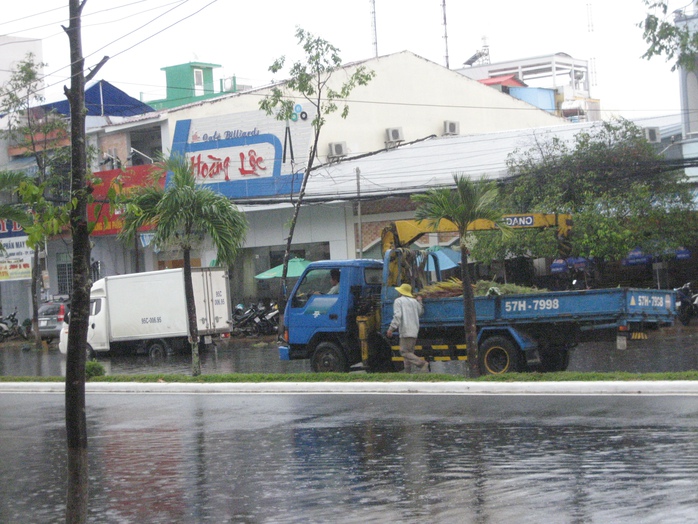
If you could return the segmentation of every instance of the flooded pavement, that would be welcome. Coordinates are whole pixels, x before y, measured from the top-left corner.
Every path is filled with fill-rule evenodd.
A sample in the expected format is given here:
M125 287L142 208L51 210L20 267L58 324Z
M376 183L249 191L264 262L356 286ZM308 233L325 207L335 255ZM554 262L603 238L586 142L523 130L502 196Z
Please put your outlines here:
M564 523L601 522L685 523L698 521L698 408L694 397L608 396L545 397L541 396L337 395L178 395L90 394L87 399L90 473L89 523L153 523L254 522L293 523L321 522ZM64 520L66 461L62 394L0 394L0 489L0 522L44 523Z
M291 362L279 360L278 349L275 337L233 339L231 342L221 342L217 348L200 352L202 374L252 373L289 373L310 371L310 364L306 361L295 361ZM55 345L38 351L25 344L0 345L0 376L65 376L65 356L60 353ZM145 374L154 373L191 375L191 356L185 353L171 355L158 359L152 359L146 355L120 354L98 355L97 360L105 366L107 374Z
M616 350L615 342L609 341L582 344L571 353L569 371L592 371L661 372L698 370L698 323L687 327L679 325L649 333L649 339L629 341L627 350ZM310 361L280 361L275 336L255 338L240 338L220 343L217 349L201 351L202 374L237 373L285 373L310 372ZM65 357L59 353L55 345L49 346L48 350L37 351L29 348L26 343L0 344L0 376L65 376ZM191 357L187 354L170 355L162 359L154 360L145 355L127 355L101 355L97 358L105 367L108 374L191 373ZM447 373L465 373L465 363L433 363L432 371Z

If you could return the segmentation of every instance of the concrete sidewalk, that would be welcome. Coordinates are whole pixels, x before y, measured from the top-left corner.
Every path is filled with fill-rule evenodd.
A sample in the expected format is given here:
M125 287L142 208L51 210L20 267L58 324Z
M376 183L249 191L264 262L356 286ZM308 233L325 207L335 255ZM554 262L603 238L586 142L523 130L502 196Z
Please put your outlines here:
M670 395L691 396L698 395L698 381L607 381L571 382L514 382L508 383L480 382L275 382L253 383L192 383L86 382L86 394L101 394L108 393L131 394L149 393L162 394L192 394L196 393L215 394L411 394L434 395L654 395L666 396ZM38 393L61 394L65 392L65 382L0 382L0 393Z

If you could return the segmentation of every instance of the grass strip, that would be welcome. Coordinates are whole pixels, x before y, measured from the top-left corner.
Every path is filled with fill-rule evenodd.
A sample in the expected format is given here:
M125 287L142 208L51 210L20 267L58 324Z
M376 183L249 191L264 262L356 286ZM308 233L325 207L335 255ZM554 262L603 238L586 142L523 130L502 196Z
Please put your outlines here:
M698 371L687 371L683 372L640 373L620 372L567 372L545 373L509 373L501 375L489 375L471 379L460 375L432 373L407 375L403 373L294 373L290 374L272 373L204 374L196 377L178 374L151 374L111 375L90 378L89 382L167 382L214 383L285 382L454 382L468 381L473 382L542 382L597 381L689 381L698 380ZM38 377L34 376L16 377L1 376L0 382L64 382L66 377Z

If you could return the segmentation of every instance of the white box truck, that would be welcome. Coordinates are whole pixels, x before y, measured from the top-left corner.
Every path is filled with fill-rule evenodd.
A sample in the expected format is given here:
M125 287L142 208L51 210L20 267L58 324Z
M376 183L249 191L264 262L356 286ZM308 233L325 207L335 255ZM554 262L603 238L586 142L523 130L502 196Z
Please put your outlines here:
M111 351L145 353L155 357L188 348L188 338L189 334L183 272L182 268L132 274L109 276L95 282L91 289L88 335L88 355ZM192 268L192 277L198 332L201 342L209 344L223 333L229 333L231 328L232 309L230 304L228 274L224 268ZM60 352L67 353L67 330L64 328L59 345Z

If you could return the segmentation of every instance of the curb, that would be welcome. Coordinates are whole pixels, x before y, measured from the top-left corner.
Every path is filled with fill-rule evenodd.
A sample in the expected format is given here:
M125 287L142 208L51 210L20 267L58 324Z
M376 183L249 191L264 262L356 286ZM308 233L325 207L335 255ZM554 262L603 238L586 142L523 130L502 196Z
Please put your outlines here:
M350 383L334 382L207 383L182 383L100 382L86 383L85 390L87 394L104 394L108 393L129 394L149 393L162 394L373 394L472 395L607 395L698 396L698 381L594 381L596 382L482 383L458 382L354 382ZM0 382L0 393L32 393L65 394L65 382Z

